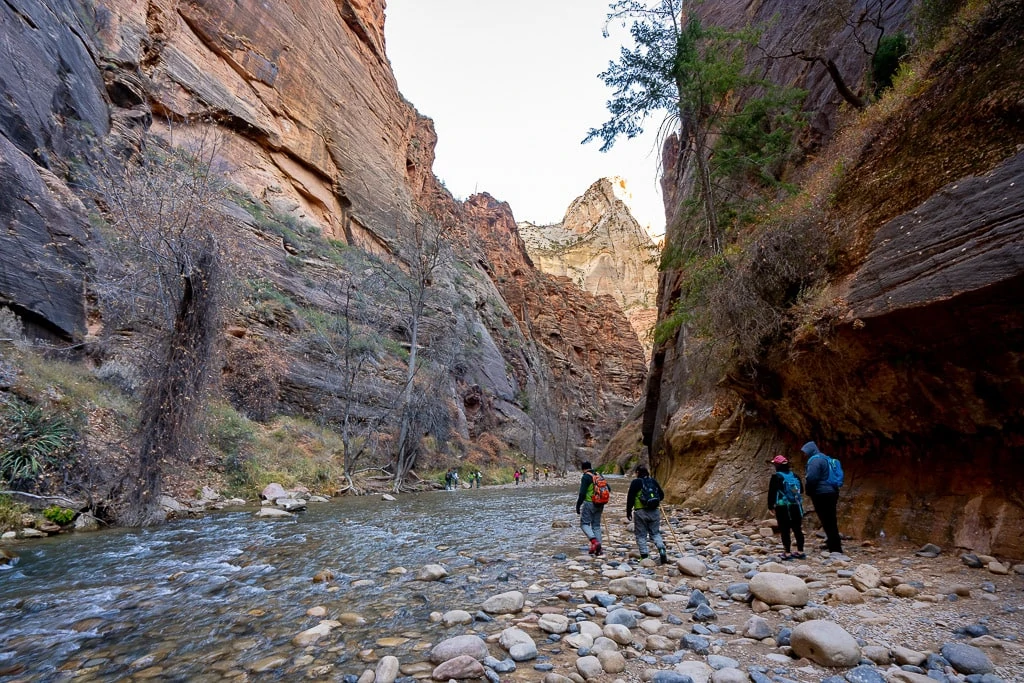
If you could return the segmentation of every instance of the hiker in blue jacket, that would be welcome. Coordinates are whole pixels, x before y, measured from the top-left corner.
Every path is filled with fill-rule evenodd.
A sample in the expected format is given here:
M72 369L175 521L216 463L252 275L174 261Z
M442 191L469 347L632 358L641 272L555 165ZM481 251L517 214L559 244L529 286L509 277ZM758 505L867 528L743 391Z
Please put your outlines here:
M775 471L770 480L768 495L768 509L774 512L779 528L784 549L781 560L805 559L802 525L803 512L801 498L804 490L802 482L790 469L789 460L782 455L776 455L770 462L774 465ZM795 554L791 552L791 533L795 537L797 550Z
M829 482L829 458L819 450L815 442L810 441L803 445L801 449L808 457L806 468L806 480L807 490L826 536L826 547L829 552L842 553L841 537L838 529L837 514L837 505L840 488Z

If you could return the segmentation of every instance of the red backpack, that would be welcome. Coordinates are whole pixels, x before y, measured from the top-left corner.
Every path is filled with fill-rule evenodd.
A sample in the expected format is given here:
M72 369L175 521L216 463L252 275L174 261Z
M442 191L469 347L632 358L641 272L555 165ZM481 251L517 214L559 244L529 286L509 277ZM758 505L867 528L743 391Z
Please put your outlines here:
M589 471L592 478L592 486L593 492L591 498L591 502L595 504L605 504L609 502L610 498L610 489L606 481L603 476L593 471Z

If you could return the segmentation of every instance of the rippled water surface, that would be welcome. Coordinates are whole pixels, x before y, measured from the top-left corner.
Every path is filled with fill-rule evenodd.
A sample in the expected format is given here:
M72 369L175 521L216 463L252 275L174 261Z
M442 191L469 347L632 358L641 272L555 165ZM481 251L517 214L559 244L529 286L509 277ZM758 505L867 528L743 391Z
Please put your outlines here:
M335 665L337 673L360 673L365 666L356 660L359 650L373 648L380 637L406 635L410 643L386 651L401 657L417 644L448 634L429 624L429 612L456 609L476 610L482 600L495 592L524 588L543 574L552 554L577 551L584 541L573 512L576 490L571 483L561 488L486 489L409 495L389 503L370 496L316 505L292 520L257 520L252 511L217 513L148 530L69 535L18 544L19 563L0 572L0 680L62 680L77 674L77 680L114 680L151 675L160 680L217 680L275 655L292 659L302 651L289 642L295 634L320 622L304 613L315 604L327 607L327 619L352 611L367 619L367 626L345 626L331 635L327 652L316 652L317 661ZM445 585L411 580L418 569L428 563L444 563L451 575ZM259 680L289 680L302 677L285 665L254 676ZM335 574L332 584L313 583L312 576L323 569ZM554 518L574 522L570 529L552 529ZM408 574L387 571L407 567Z

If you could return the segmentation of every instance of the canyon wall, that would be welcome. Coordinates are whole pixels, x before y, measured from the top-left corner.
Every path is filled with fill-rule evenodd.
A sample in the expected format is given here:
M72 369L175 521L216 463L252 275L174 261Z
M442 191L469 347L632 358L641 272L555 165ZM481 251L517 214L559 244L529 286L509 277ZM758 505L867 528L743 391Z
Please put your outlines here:
M433 281L421 338L433 383L426 398L454 417L450 438L464 450L483 437L497 437L505 448L567 467L606 438L640 394L644 373L643 353L618 306L609 297L588 295L569 280L537 272L523 249L510 208L484 195L456 202L432 174L435 130L402 96L385 54L383 0L352 0L274 3L158 0L25 0L0 6L0 36L9 56L0 67L0 220L0 303L18 314L34 338L47 336L86 350L91 364L103 365L118 349L101 343L104 316L87 290L92 261L105 247L90 221L91 206L70 180L86 149L134 144L153 133L175 145L212 137L235 191L224 207L234 224L239 300L230 315L223 386L239 410L258 418L281 412L340 420L336 362L318 341L318 321L337 313L348 292L365 291L380 272L371 255L402 267L408 262L411 236L427 222L447 236L449 257ZM353 305L353 319L379 341L377 354L359 389L358 419L369 421L391 409L400 391L407 325L394 291Z
M824 278L788 309L780 334L763 340L754 364L729 370L712 385L698 379L707 363L692 354L695 333L684 326L675 339L654 349L642 430L654 467L674 500L731 514L764 516L770 456L784 452L802 474L806 462L798 447L809 439L843 461L848 480L840 501L840 529L858 539L903 538L1019 558L1024 556L1024 469L1019 458L1024 437L1021 331L1024 327L1024 211L1022 203L1024 120L1019 105L1024 88L1024 48L1018 28L1024 20L1020 3L994 1L969 27L956 30L942 55L922 74L920 90L875 119L844 114L839 96L820 65L794 61L772 65L774 79L808 88L812 126L802 139L808 162L792 170L794 180L813 176L815 156L831 158L841 179L827 197L808 196L807 205L823 207L816 220L795 219L784 229L797 231L809 224L827 257L820 265ZM868 63L860 50L845 50L852 21L829 21L837 7L823 7L768 25L767 44L784 47L801 35L815 35L821 45L829 45L848 82L860 83ZM671 145L666 148L666 195L677 201L690 191L692 171ZM683 273L670 270L661 274L658 315L666 318L679 294ZM717 21L735 25L750 17L737 3L715 2L701 10ZM893 3L886 24L890 31L911 25L907 3ZM755 9L760 19L797 10L795 6L767 1ZM862 16L877 5L851 2L846 17ZM843 140L832 138L841 120L845 129Z
M648 356L651 349L653 328L657 314L656 306L659 248L636 220L618 193L627 191L624 180L603 178L597 181L582 195L572 202L560 224L541 226L526 222L518 224L532 262L545 273L567 277L584 290L596 295L608 295L614 298L625 313Z

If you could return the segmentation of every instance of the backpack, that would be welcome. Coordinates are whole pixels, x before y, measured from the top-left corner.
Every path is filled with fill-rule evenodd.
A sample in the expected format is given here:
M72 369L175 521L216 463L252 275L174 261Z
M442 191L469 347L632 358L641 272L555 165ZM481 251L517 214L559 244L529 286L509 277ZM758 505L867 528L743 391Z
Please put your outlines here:
M779 490L776 495L776 506L785 505L795 505L802 510L802 497L798 478L791 472L780 472L776 473L781 479L781 485Z
M653 478L649 477L645 477L641 479L641 488L637 496L638 507L645 509L655 509L659 506L662 496L657 484Z
M595 504L605 504L609 502L610 498L610 489L604 477L596 472L590 471L592 479L592 489L591 502Z
M843 470L839 460L819 452L815 457L819 455L825 459L828 467L828 473L825 480L826 483L838 489L842 487L845 479Z

